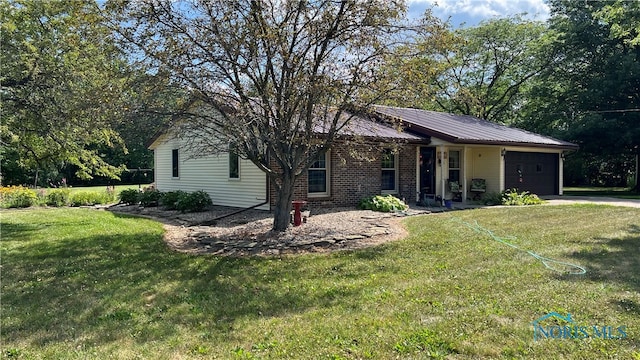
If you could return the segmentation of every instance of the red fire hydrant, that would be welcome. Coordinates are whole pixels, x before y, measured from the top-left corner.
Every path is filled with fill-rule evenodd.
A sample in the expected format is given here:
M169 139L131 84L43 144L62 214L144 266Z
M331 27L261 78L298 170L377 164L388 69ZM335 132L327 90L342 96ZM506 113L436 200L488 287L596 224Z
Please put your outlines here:
M302 223L301 210L302 206L306 204L308 202L304 201L292 201L292 204L294 208L294 226L300 226Z

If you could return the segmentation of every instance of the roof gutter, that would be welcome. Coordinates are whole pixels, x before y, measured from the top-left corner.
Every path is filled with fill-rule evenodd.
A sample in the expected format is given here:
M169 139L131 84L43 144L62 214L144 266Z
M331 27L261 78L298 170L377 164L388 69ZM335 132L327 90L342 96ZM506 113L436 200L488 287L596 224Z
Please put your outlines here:
M573 144L543 144L539 143L517 142L495 141L472 140L468 139L456 139L451 143L462 144L470 144L487 145L510 146L530 147L543 148L549 148L565 150L574 151L578 150L580 146Z

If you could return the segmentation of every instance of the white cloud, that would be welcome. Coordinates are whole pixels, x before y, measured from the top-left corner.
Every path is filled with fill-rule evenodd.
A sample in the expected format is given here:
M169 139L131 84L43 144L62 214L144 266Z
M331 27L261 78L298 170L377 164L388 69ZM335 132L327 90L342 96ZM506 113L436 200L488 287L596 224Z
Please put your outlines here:
M542 0L408 0L409 8L415 7L420 8L437 4L433 9L435 15L445 18L449 16L463 17L478 21L493 17L501 17L523 13L527 13L527 18L535 20L546 20L549 16L549 6Z

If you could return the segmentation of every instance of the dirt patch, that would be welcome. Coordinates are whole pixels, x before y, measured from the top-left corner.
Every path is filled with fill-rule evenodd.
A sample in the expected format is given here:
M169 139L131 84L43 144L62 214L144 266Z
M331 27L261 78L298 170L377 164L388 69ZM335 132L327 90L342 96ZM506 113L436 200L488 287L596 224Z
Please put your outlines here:
M345 208L320 210L313 212L304 225L297 227L291 227L286 231L281 233L272 231L272 213L266 211L254 210L233 214L238 209L216 206L205 212L183 214L176 211L168 211L157 208L141 208L137 206L116 205L108 209L115 212L126 213L152 218L163 223L165 230L164 240L172 250L188 253L230 256L246 256L255 255L268 256L299 253L322 252L363 248L403 238L407 234L400 220L404 216L428 213L424 210L412 210L400 213L383 213Z

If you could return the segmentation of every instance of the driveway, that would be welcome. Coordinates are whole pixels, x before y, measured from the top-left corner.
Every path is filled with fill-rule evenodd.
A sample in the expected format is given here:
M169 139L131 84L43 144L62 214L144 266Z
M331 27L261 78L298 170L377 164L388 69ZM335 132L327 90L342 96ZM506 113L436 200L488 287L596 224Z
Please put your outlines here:
M608 197L599 197L577 196L543 196L542 199L547 200L547 204L552 205L577 204L593 204L617 206L633 207L640 208L640 200L636 199L624 199Z

